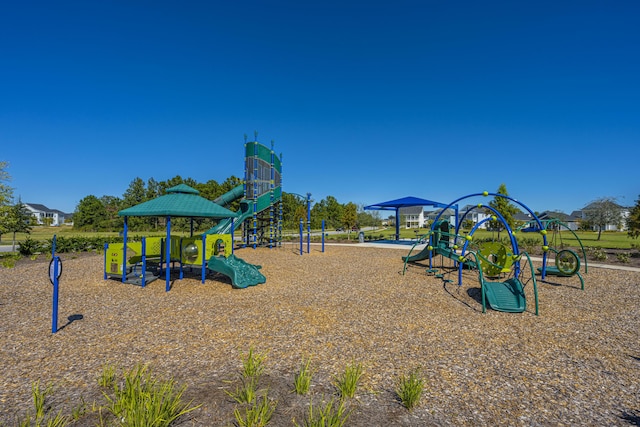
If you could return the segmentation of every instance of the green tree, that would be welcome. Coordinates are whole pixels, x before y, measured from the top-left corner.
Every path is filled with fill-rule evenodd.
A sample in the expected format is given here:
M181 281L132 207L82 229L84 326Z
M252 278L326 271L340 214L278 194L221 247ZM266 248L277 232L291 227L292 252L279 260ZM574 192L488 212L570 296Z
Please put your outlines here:
M335 197L331 196L327 196L326 200L327 208L327 221L329 226L335 228L344 225L343 216L343 212L346 207L339 203Z
M626 224L628 229L628 236L632 238L637 239L640 235L640 195L636 201L636 205L632 208L626 220Z
M342 221L343 225L347 228L348 232L348 239L349 235L351 229L356 226L357 222L357 206L352 202L348 202L344 207L342 215Z
M302 215L303 219L306 218L306 201L291 193L282 192L283 216L283 228L296 231L299 223L300 215ZM300 209L305 213L300 214Z
M515 224L514 215L519 211L516 207L510 203L509 199L499 196L495 196L493 200L488 204L493 208L500 213L509 227L513 229ZM489 226L493 229L501 230L505 228L500 221L489 221ZM503 182L499 187L496 193L503 196L507 196L509 195L505 184ZM487 214L493 215L492 211L488 211Z
M622 207L616 203L615 198L611 197L603 197L591 203L583 209L587 222L593 227L598 228L598 235L597 240L600 241L602 231L609 225L619 226L622 222Z
M12 233L12 250L15 251L16 241L16 233L30 233L32 227L31 224L33 220L32 214L20 200L16 204L9 208L7 212L5 225L7 232Z
M122 209L123 203L121 199L117 197L113 196L103 196L99 199L104 207L106 215L102 228L111 231L119 230L123 228L123 217L118 216L118 212Z
M100 231L108 228L108 215L104 205L95 195L89 195L82 199L78 204L74 213L74 229L85 231Z
M149 199L147 197L148 191L142 178L137 177L129 184L129 186L123 195L121 209L125 209L145 202ZM149 219L145 217L130 217L128 220L128 226L130 230L141 231L146 230L150 225ZM108 227L105 223L104 228Z
M11 181L11 177L7 170L9 163L5 161L0 161L0 206L5 206L11 203L13 196L13 188L7 184Z
M7 170L8 166L8 162L4 161L0 161L0 239L4 233L8 232L6 221L9 214L10 204L13 198L13 188L7 183L11 181L11 177Z

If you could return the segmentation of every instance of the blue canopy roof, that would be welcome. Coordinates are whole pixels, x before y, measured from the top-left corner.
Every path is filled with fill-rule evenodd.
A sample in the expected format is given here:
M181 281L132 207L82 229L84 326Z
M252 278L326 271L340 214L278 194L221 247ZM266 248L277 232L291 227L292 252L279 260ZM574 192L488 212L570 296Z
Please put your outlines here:
M444 207L448 206L447 204L411 196L407 196L402 198L370 205L364 207L365 210L395 210L399 208L414 206L425 206Z
M395 223L396 230L394 239L399 240L400 231L399 230L399 220L397 220L400 208L415 206L432 206L442 208L449 206L448 204L433 201L411 196L402 198L370 205L364 207L365 210L394 210L396 213L396 219Z

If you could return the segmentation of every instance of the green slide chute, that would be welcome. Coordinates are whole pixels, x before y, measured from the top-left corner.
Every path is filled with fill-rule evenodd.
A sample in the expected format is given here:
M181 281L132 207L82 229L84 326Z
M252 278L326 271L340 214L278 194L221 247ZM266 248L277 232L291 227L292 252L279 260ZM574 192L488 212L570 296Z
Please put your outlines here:
M208 262L208 266L209 270L220 273L230 278L234 288L244 288L261 284L266 282L265 276L261 274L259 270L261 266L251 264L232 254L228 258L215 256L211 257Z

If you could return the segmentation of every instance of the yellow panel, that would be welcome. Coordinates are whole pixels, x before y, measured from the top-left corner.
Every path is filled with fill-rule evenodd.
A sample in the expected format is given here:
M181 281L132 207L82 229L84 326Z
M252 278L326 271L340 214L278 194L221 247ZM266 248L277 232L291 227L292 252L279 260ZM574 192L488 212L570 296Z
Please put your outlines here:
M107 273L122 275L124 270L123 265L123 243L113 243L108 246L107 250L106 267ZM141 242L127 242L127 265L137 262L141 258L142 252L142 247Z
M232 249L232 240L230 234L212 234L206 236L206 251L205 255L208 260L212 256L222 256L227 257L231 255ZM221 254L221 249L223 249Z

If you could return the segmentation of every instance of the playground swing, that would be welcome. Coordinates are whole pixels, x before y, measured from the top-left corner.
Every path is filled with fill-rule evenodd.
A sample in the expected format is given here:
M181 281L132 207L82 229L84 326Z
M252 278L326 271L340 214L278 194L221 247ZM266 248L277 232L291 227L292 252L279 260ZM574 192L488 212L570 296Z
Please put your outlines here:
M581 290L584 290L584 278L580 272L581 268L581 258L576 251L565 247L559 227L563 227L571 232L579 244L582 252L584 263L584 272L587 273L587 263L586 252L579 237L565 224L556 219L552 219L543 221L545 227L542 231L534 227L530 227L522 228L521 231L526 232L538 231L542 233L548 233L549 229L553 230L549 245L543 246L543 250L548 254L553 254L553 265L549 265L549 259L547 259L547 265L536 270L541 273L543 281L546 274L560 277L568 277L577 276L581 284Z
M478 276L481 287L482 313L486 313L487 302L493 310L514 313L524 312L526 308L526 302L525 287L529 282L533 282L533 287L535 306L535 315L539 314L537 286L532 262L526 251L514 256L502 242L488 242L491 244L484 244L476 251L469 252L468 256L472 258L478 266ZM522 268L521 261L526 260L525 267L527 266L531 277L524 281L524 272L527 268Z

